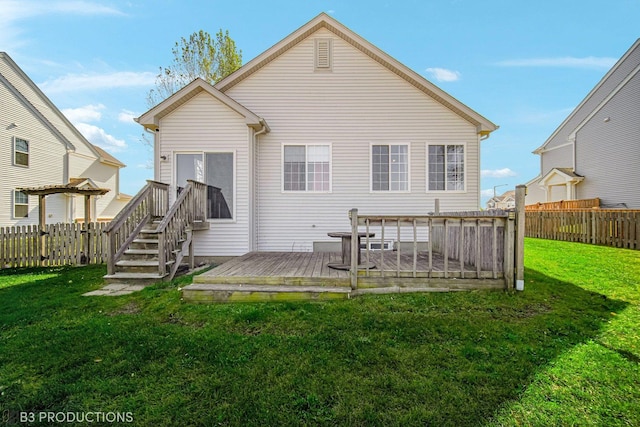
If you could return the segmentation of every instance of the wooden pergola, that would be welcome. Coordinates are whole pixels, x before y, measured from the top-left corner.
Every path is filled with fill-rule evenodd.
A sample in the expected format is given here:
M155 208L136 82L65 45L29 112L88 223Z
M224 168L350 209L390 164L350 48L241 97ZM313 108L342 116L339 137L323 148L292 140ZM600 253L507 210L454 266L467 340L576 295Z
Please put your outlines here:
M18 188L18 190L28 195L38 195L39 228L41 243L43 243L45 234L46 218L46 196L53 194L75 194L84 196L84 218L85 230L87 230L91 219L91 197L103 195L110 191L109 189L99 188L90 178L71 178L68 184L51 185L36 187L30 187ZM41 244L41 259L45 258L44 249L44 244ZM86 254L89 254L87 246ZM86 239L87 243L88 246L88 239Z

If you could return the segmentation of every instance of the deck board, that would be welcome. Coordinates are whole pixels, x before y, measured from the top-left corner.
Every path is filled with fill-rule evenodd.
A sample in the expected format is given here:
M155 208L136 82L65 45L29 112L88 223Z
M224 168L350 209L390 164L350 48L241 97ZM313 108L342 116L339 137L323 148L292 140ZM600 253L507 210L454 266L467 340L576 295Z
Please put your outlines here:
M328 263L341 261L341 255L337 252L251 252L223 264L194 278L195 283L231 283L275 285L284 284L335 286L350 286L349 271L329 268ZM442 255L433 252L433 268L429 273L429 257L427 253L419 253L417 257L417 272L415 278L412 273L413 267L413 252L400 253L400 277L398 277L397 252L384 250L384 267L382 263L382 252L370 252L370 260L377 268L370 269L368 275L366 270L360 270L359 278L377 282L387 280L394 283L405 282L409 285L417 283L428 284L431 277L442 282L444 267L444 260ZM471 266L465 265L464 274L460 273L460 261L448 259L449 279L461 278L464 276L465 280L476 280L477 274ZM486 278L488 273L484 270L481 278Z

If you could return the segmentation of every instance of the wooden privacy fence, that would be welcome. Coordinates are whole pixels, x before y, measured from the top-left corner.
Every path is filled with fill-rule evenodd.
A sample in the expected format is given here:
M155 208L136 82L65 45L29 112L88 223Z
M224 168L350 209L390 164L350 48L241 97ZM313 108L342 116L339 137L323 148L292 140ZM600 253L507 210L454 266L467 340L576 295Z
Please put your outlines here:
M75 265L84 262L93 263L104 263L107 258L106 236L104 231L108 223L89 223L87 228L83 223L62 223L46 225L42 236L38 225L6 227L0 227L0 268L46 266Z
M554 202L538 203L530 205L525 205L525 211L541 211L558 210L581 209L596 208L600 207L600 198L594 198L593 199L563 200Z
M525 236L530 237L604 245L622 248L640 249L640 210L594 209L576 209L572 210L550 211L526 211Z

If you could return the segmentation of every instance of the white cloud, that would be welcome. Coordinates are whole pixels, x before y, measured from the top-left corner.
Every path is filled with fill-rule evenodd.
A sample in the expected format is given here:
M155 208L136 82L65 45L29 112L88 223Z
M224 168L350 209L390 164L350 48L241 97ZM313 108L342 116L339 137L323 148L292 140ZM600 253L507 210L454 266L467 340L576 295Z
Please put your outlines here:
M459 80L461 76L461 73L457 71L440 68L427 68L425 71L429 73L433 79L442 82L451 82Z
M581 58L573 57L538 58L519 59L499 61L495 65L510 67L550 67L573 68L584 68L609 69L616 63L617 59L609 57L596 57L590 56Z
M481 190L481 195L483 198L488 197L488 198L492 198L494 193L493 194L493 189L488 189L484 190Z
M107 133L103 129L96 126L84 123L77 123L75 125L82 135L93 144L98 146L109 152L118 152L124 150L127 146L124 140L120 140Z
M508 168L502 168L504 169L488 170L481 170L481 177L497 178L501 178L512 177L518 175L514 171Z
M68 74L53 80L46 81L37 85L46 93L58 93L75 91L92 90L144 86L150 86L154 84L156 78L156 74L151 72L132 72L124 71L105 74Z
M38 0L0 0L0 29L0 46L10 46L15 49L25 44L25 40L22 38L24 33L24 26L17 24L21 21L38 16L58 14L88 16L91 15L101 15L126 16L126 14L115 8L103 5L97 2L78 0L74 1Z
M129 124L134 124L136 123L134 119L138 117L140 115L128 110L123 110L119 113L118 117L118 121Z
M90 122L99 121L102 116L101 110L105 109L105 105L101 104L94 105L90 104L82 107L69 109L63 109L62 112L72 123Z

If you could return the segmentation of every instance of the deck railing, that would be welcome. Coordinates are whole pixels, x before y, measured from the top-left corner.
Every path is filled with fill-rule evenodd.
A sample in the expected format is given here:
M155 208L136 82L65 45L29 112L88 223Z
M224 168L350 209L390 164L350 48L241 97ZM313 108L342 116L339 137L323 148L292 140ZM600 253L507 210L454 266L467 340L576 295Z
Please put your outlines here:
M176 200L156 229L158 236L158 250L159 274L163 276L168 273L168 281L173 278L186 251L189 251L191 261L193 265L192 234L192 226L198 222L204 223L206 219L206 195L207 185L190 179L187 185L181 192Z
M156 181L148 180L147 183L121 211L116 216L109 224L105 230L107 237L107 245L108 249L107 266L108 274L111 275L115 273L115 266L117 262L145 225L155 217L160 217L164 216L168 209L168 191L169 185Z
M360 215L357 209L350 210L352 235L351 240L351 287L356 290L360 283L393 284L396 277L399 282L416 279L416 283L428 281L450 286L457 283L463 286L465 281L480 280L489 287L500 287L512 289L516 280L522 281L524 221L524 186L518 186L516 198L519 210L508 212L467 212L420 216ZM377 250L371 248L374 233ZM364 237L358 238L358 234L365 232ZM386 242L392 242L392 247L387 247ZM358 258L362 264L358 266Z

